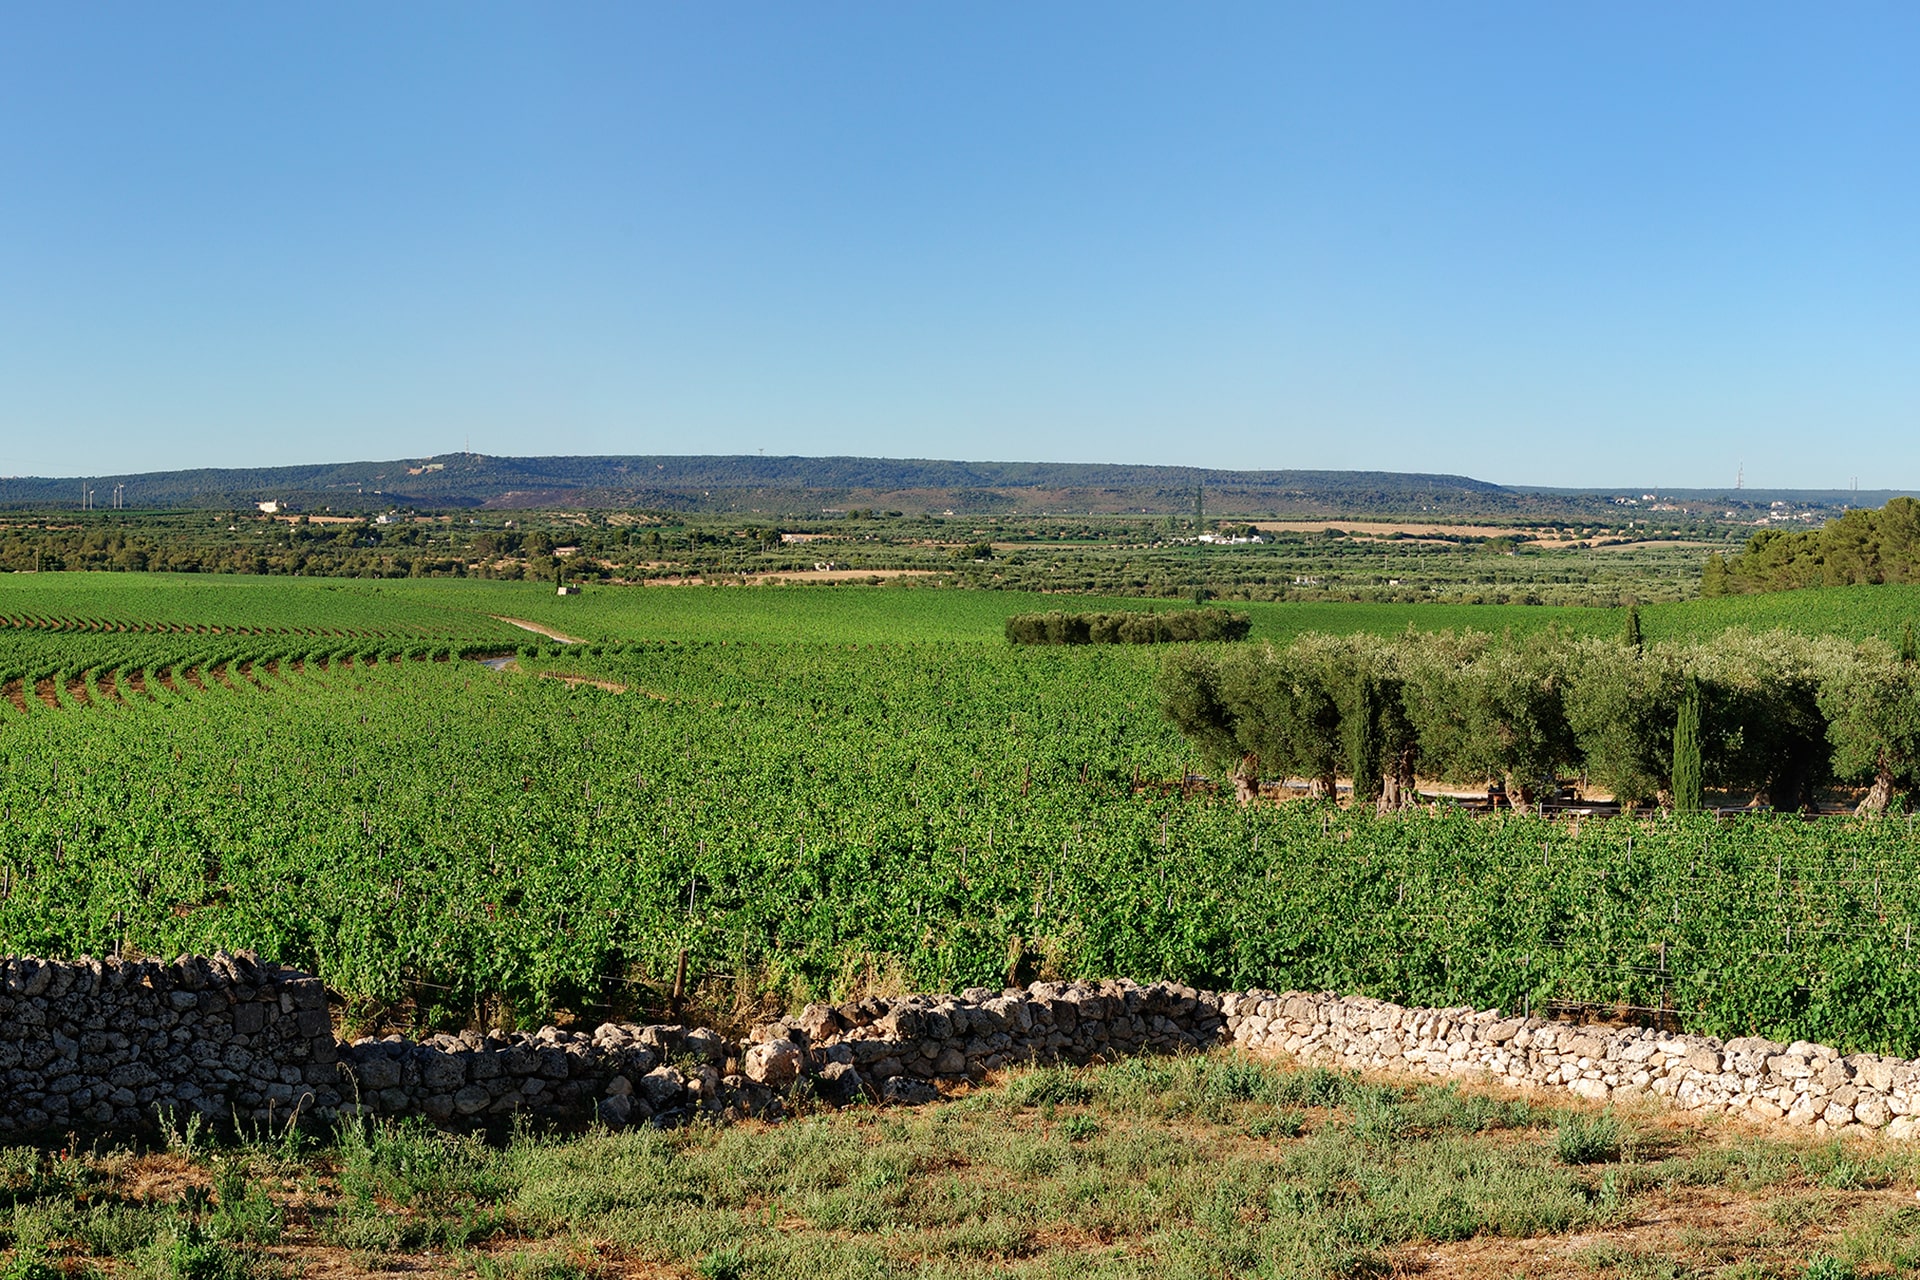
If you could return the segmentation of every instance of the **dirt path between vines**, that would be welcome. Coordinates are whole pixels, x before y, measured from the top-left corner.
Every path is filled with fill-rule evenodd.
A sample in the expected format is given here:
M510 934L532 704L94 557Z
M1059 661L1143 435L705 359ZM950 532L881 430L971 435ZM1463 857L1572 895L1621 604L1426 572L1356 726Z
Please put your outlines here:
M585 642L544 626L520 619L499 615L488 615L502 622L536 633L565 644L580 644Z
M535 674L543 678L561 681L571 687L587 685L614 693L626 693L629 686L614 682L544 671ZM482 665L498 672L511 672L515 674L527 674L515 658L480 659ZM641 690L645 695L664 701L664 696Z
M540 672L542 677L561 681L571 687L586 685L614 693L627 693L628 686L618 683L550 672Z

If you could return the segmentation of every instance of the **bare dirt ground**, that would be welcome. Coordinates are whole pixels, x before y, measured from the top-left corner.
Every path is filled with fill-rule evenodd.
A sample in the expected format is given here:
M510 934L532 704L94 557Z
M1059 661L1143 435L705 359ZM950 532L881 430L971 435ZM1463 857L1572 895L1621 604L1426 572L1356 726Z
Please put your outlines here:
M576 644L585 642L553 629L534 623L520 619L499 615L489 615L498 620L534 633L542 635L564 644Z
M871 578L886 579L890 578L937 575L940 571L928 569L835 569L831 570L809 570L750 575L743 579L750 584L759 585L771 582L816 582L865 580Z
M942 571L927 569L836 569L832 570L806 570L751 574L715 580L724 583L739 583L752 586L785 583L880 580L913 576L936 576ZM709 584L710 580L697 575L643 579L643 585L654 587L696 586Z
M543 678L557 680L571 687L587 685L614 693L627 693L632 686L610 681L606 681L556 672L543 671L534 673ZM516 659L505 657L480 660L483 665L495 671L526 674ZM644 696L660 701L670 701L667 695L644 689L637 689Z
M1603 1277L1786 1276L1808 1274L1808 1259L1846 1251L1841 1242L1852 1232L1871 1231L1874 1221L1913 1213L1914 1195L1900 1187L1846 1191L1789 1190L1775 1195L1716 1187L1687 1187L1641 1193L1622 1222L1579 1234L1519 1238L1484 1235L1450 1244L1407 1247L1398 1256L1403 1271L1433 1280L1508 1280L1512 1277L1575 1276ZM1875 1267L1848 1275L1888 1274Z
M618 683L551 672L540 672L541 677L557 680L571 687L588 686L615 693L626 693L629 687Z
M1461 537L1510 537L1536 534L1538 530L1484 525L1364 521L1321 520L1317 521L1254 521L1253 526L1262 530L1313 533L1334 529L1353 534L1385 536L1397 533L1412 537L1456 538Z
M1655 543L1664 548L1687 549L1726 549L1727 543L1701 540L1637 540L1613 538L1588 539L1586 544L1594 549L1607 550L1629 550ZM1546 545L1568 546L1577 545L1573 543L1550 543Z
M1627 549L1655 543L1662 546L1683 547L1719 546L1715 543L1687 542L1611 533L1562 540L1554 531L1533 527L1505 527L1486 525L1326 520L1322 521L1256 521L1253 526L1263 530L1313 533L1336 529L1364 540L1389 538L1396 534L1406 539L1425 541L1447 541L1463 537L1520 539L1528 546L1543 549Z

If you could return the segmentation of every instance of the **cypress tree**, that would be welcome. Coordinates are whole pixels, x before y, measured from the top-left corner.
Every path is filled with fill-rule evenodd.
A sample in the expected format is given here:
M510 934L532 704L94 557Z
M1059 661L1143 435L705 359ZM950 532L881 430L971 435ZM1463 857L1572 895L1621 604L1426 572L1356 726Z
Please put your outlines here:
M1916 647L1916 640L1912 622L1908 621L1905 625L1900 650L1900 657L1903 664L1910 665L1920 661L1920 647Z
M1703 571L1700 593L1703 597L1715 597L1729 594L1731 576L1722 554L1716 551L1708 555Z
M1700 695L1697 682L1689 676L1679 708L1673 741L1672 788L1673 808L1676 813L1696 812L1702 808L1702 768L1700 738Z
M1639 652L1644 645L1639 612L1636 604L1629 607L1624 626L1623 642L1625 646Z
M1379 799L1382 789L1381 753L1379 727L1382 700L1378 683L1371 674L1363 674L1358 678L1353 707L1347 725L1348 768L1352 784L1352 800L1354 804Z

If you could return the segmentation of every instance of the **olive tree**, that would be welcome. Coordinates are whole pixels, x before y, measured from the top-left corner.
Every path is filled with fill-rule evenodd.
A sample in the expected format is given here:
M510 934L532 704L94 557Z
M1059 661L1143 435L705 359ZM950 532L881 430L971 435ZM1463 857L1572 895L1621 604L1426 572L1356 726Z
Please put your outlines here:
M1669 647L1646 648L1592 639L1578 643L1571 652L1566 713L1587 777L1614 797L1626 809L1663 800L1671 791L1672 739L1685 680L1681 653Z
M1578 743L1567 718L1568 646L1552 631L1523 639L1495 643L1485 636L1443 637L1424 645L1412 666L1405 704L1419 735L1421 754L1450 779L1502 779L1514 809L1524 811L1556 783L1561 772L1579 763Z
M1828 736L1832 746L1834 771L1841 779L1871 779L1870 786L1856 811L1863 815L1884 812L1890 804L1896 785L1910 785L1920 764L1920 666L1883 643L1871 640L1830 668L1819 692L1819 705L1828 718Z
M1157 680L1162 710L1207 760L1233 777L1236 794L1244 804L1255 797L1262 768L1273 774L1306 776L1313 794L1333 795L1340 743L1339 711L1324 666L1307 653L1259 645L1212 654L1196 649L1175 650L1162 664Z
M1418 734L1406 708L1408 654L1418 642L1410 638L1397 640L1364 635L1340 637L1302 637L1295 649L1321 670L1323 682L1335 698L1339 720L1339 753L1350 780L1354 803L1372 802L1383 812L1408 807L1415 802L1415 775L1420 755Z
M1241 740L1238 709L1224 692L1221 664L1214 654L1199 648L1182 648L1171 651L1160 666L1156 681L1162 712L1211 766L1231 772L1243 803L1250 798L1257 783L1258 760L1247 761Z
M1237 709L1240 741L1247 753L1279 776L1300 776L1308 779L1310 795L1333 797L1341 744L1339 708L1326 665L1300 645L1287 649L1263 646L1236 651L1223 667L1223 685L1229 703Z
M1815 790L1833 776L1827 719L1818 696L1828 672L1848 659L1851 647L1835 639L1806 637L1782 630L1757 633L1734 629L1688 651L1687 668L1701 685L1701 750L1705 785L1752 791L1756 800L1783 811L1800 811L1812 806Z

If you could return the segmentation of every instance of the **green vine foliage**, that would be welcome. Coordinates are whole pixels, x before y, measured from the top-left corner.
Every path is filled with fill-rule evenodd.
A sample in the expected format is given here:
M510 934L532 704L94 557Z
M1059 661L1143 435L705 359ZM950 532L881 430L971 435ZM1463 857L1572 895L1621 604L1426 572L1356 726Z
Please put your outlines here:
M1134 791L1133 777L1176 778L1195 761L1155 705L1153 654L1123 647L1053 649L718 644L606 646L593 658L543 649L516 674L448 660L306 667L162 697L10 718L1 730L0 946L15 953L159 953L245 946L314 969L345 997L416 1006L423 1021L456 1026L490 1000L533 1022L561 1006L589 1013L617 982L665 982L682 948L695 974L745 975L793 999L844 994L877 972L920 990L999 985L1016 935L1045 971L1068 977L1172 978L1213 986L1354 990L1409 1002L1544 1009L1554 1000L1677 1010L1689 1028L1920 1053L1920 970L1908 945L1920 906L1908 823L1686 818L1582 825L1424 810L1386 817L1307 804L1242 807L1216 796ZM618 692L529 675L543 669L626 686Z

